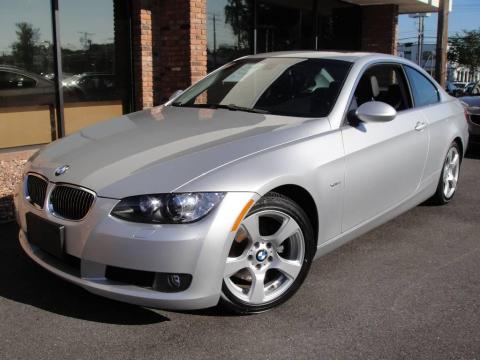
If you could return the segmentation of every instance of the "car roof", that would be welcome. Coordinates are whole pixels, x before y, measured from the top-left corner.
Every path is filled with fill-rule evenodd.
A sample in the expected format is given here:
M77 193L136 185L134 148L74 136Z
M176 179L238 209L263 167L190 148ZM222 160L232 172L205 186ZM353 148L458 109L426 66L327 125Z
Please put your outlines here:
M23 75L31 77L36 79L37 80L41 79L42 80L48 81L48 80L44 78L39 74L29 71L23 68L11 65L5 64L0 64L0 70L3 71L19 73Z
M377 58L381 60L388 59L398 59L400 58L391 55L376 53L361 52L339 51L285 51L283 52L275 52L263 53L252 55L246 56L249 58L278 57L276 58L289 57L309 58L316 59L327 59L345 61L351 62L355 62L360 59L368 58L373 60Z

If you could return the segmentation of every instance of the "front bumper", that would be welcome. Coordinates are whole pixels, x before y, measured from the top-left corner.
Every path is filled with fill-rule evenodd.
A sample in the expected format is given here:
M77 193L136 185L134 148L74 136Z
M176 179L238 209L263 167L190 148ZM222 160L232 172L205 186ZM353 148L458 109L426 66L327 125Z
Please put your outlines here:
M86 218L79 222L60 219L51 214L45 209L38 209L29 203L21 193L15 197L18 221L20 226L19 239L22 247L28 256L45 269L93 293L113 299L144 306L167 309L190 310L210 307L217 304L220 296L225 261L235 234L231 230L233 224L246 203L252 198L256 201L258 197L255 193L241 192L232 192L227 194L217 208L205 218L196 223L181 225L155 225L134 223L120 220L109 215L111 210L119 200L98 198ZM45 219L65 226L65 240L64 249L67 254L79 260L80 266L76 269L67 263L44 252L28 241L25 216L29 211ZM193 275L189 288L180 292L161 292L148 288L111 280L106 277L107 266L158 273L176 273Z

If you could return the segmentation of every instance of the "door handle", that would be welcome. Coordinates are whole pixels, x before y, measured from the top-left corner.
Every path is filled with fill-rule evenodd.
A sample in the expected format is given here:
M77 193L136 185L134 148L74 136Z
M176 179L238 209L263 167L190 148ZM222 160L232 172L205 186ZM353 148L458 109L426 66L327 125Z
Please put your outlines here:
M427 127L427 123L423 122L417 122L416 127L415 125L415 130L417 131L421 131L425 129Z

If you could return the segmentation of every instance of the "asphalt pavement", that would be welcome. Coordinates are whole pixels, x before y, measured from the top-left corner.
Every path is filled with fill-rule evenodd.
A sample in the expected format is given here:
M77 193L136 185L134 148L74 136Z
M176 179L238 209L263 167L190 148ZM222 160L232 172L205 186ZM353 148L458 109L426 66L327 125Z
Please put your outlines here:
M448 206L419 206L394 220L355 240L315 262L306 281L300 290L289 302L270 312L251 316L234 316L214 310L185 313L146 309L109 300L93 295L50 274L36 265L23 254L17 242L17 228L15 224L0 225L0 359L228 359L232 358L267 359L480 359L480 150L475 148L464 161L457 195Z

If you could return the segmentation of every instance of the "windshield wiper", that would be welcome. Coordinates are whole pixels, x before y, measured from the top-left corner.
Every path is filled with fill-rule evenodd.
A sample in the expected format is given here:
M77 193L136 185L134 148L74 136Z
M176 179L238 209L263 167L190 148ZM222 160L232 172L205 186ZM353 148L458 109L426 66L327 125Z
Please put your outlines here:
M170 105L181 107L205 108L214 109L225 109L233 111L242 111L254 113L266 114L270 114L270 112L266 110L256 108L252 108L244 107L233 104L226 105L224 104L187 104L189 105L179 102L175 102Z
M226 105L222 104L217 104L216 107L217 108L227 109L233 111L242 111L256 113L265 114L269 114L270 112L266 110L263 109L253 108L244 107L233 104Z

